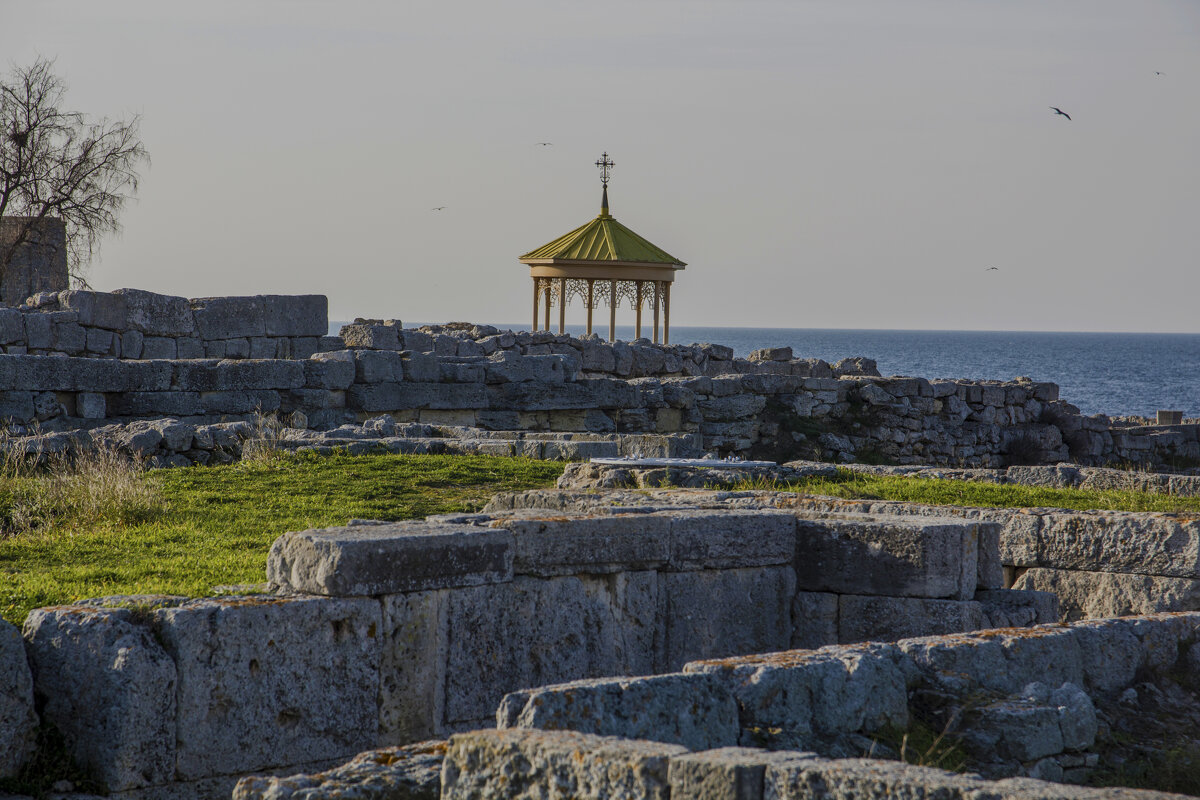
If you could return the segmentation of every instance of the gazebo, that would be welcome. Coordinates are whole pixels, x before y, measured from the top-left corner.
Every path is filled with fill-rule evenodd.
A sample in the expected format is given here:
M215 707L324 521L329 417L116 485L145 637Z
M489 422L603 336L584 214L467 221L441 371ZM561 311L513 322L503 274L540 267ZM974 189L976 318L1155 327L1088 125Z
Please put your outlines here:
M606 298L609 309L609 341L615 341L616 309L623 298L635 309L637 338L642 337L642 309L648 302L653 310L653 341L659 342L660 311L662 320L662 343L669 344L670 289L676 273L687 265L620 223L609 214L607 187L612 162L605 152L596 164L601 168L603 190L600 214L596 218L551 242L520 257L518 261L529 266L533 285L533 331L539 330L539 309L544 330L550 330L551 306L558 304L558 333L565 331L565 306L572 296L579 295L587 309L587 334L593 332L593 309Z

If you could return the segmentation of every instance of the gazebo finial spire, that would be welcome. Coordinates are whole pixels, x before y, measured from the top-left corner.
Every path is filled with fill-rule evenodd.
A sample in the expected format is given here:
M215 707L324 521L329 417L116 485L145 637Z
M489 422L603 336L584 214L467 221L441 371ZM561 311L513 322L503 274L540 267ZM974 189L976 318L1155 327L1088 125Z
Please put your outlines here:
M607 188L607 184L609 180L609 169L614 166L614 162L608 157L607 152L604 152L600 160L594 163L601 169L601 174L603 189L601 211L600 217L607 218L610 216L608 207Z

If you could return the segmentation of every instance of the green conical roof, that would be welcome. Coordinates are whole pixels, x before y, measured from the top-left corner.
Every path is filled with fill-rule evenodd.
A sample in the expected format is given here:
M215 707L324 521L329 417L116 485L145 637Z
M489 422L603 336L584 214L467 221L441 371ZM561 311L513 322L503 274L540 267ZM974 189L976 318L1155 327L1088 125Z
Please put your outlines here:
M593 262L602 261L647 264L668 264L682 267L687 265L619 222L608 213L607 194L605 190L601 212L596 218L551 242L521 256L520 261L546 259Z

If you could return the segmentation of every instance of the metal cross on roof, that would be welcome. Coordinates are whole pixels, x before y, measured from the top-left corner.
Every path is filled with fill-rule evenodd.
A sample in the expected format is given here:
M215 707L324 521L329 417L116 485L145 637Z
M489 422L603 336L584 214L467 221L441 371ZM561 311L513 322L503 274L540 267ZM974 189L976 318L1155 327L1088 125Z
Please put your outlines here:
M614 162L608 158L607 153L604 152L601 159L594 163L601 168L602 180L603 187L606 187L609 179L609 169L614 166Z

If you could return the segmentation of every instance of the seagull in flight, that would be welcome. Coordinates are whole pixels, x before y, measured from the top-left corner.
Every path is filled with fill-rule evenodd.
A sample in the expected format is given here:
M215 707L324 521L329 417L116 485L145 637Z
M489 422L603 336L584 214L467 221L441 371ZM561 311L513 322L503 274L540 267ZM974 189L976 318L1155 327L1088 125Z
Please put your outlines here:
M1155 75L1161 76L1163 73L1159 71L1155 71Z
M436 211L444 210L447 206L441 206L437 207L433 207L431 210Z
M1056 115L1061 115L1065 117L1069 120L1071 120L1070 115L1060 109L1056 107L1050 107L1054 112L1055 110Z
M534 144L537 146L553 146L553 142L538 142Z
M998 267L992 266L987 268L986 267L985 271L994 270L998 270Z

